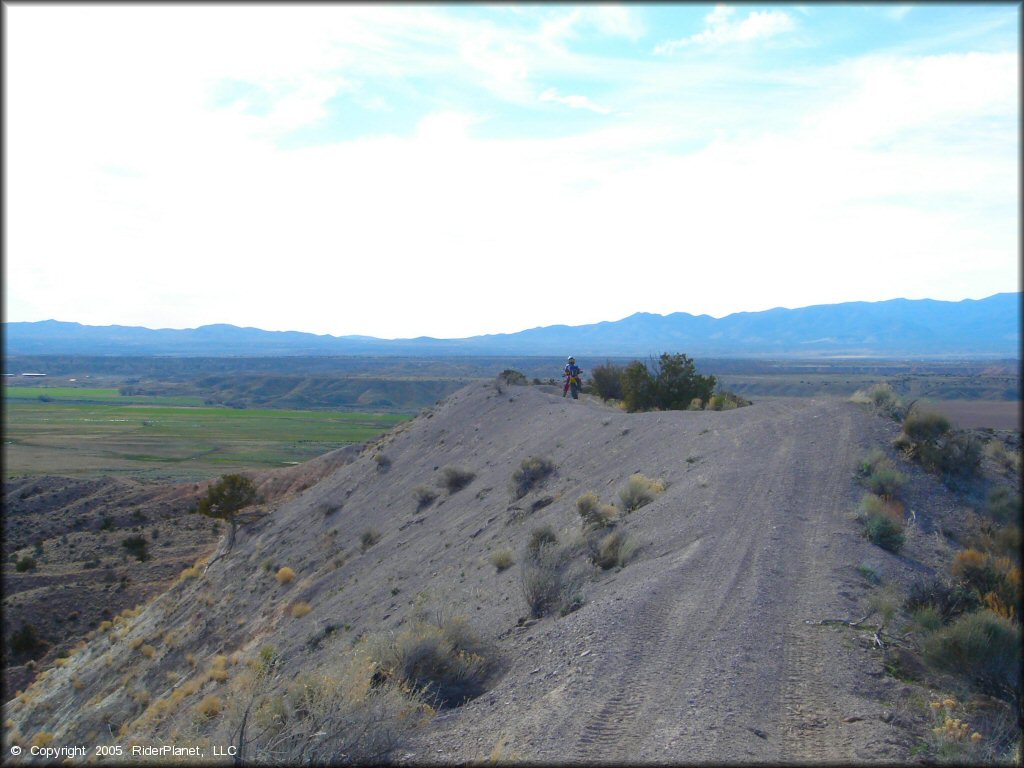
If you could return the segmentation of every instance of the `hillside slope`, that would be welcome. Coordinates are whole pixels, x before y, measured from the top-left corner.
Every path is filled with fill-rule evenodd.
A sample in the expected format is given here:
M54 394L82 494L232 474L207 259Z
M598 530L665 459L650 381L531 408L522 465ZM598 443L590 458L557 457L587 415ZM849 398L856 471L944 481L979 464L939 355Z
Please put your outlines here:
M214 560L200 577L184 579L127 622L126 631L102 634L4 710L25 740L44 730L56 743L125 742L111 734L168 743L191 727L202 737L215 726L194 719L195 703L212 692L227 696L232 683L210 680L154 719L152 708L218 653L250 658L270 644L280 653L279 684L328 662L363 634L399 630L422 605L462 613L491 645L501 670L482 696L438 716L395 757L417 761L462 761L486 757L499 742L520 758L545 761L845 760L905 757L895 731L879 717L896 681L881 676L881 657L847 631L805 623L826 618L859 618L866 588L856 566L880 552L863 539L851 513L860 494L850 478L857 457L886 435L889 425L840 400L766 400L735 411L626 414L596 402L564 400L554 387L497 388L478 383L461 390L428 413L399 427L361 456L241 530L234 550ZM621 527L641 544L635 559L620 570L590 570L581 609L527 623L518 565L498 573L486 558L507 547L521 560L530 529L548 522L568 541L580 531L575 499L591 490L607 502L634 471L661 478L669 487L657 500L624 517ZM413 489L434 484L448 465L461 465L477 473L469 486L418 511ZM558 467L554 476L516 502L508 491L511 474L530 455L549 457ZM295 570L295 581L281 585L273 575L283 565ZM381 534L377 544L361 549L360 534L372 528ZM310 614L294 619L289 611L300 600L312 605ZM898 558L883 559L889 572L905 567Z

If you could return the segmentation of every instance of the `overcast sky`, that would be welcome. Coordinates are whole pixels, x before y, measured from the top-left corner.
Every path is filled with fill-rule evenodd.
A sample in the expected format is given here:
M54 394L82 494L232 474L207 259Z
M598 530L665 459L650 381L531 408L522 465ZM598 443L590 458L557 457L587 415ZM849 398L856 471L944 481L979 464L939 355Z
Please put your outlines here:
M635 312L711 314L899 297L957 300L1019 290L1019 7L1015 5L593 5L587 6L109 5L5 3L6 187L5 318L182 328L217 323L346 335L453 337L619 319Z

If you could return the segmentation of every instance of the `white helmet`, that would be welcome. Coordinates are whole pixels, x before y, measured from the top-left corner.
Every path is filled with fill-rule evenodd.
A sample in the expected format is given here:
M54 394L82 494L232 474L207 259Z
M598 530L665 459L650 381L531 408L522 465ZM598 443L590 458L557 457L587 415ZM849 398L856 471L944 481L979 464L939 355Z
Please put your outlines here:
M573 363L575 362L575 358L573 356L569 356L567 359L567 362Z

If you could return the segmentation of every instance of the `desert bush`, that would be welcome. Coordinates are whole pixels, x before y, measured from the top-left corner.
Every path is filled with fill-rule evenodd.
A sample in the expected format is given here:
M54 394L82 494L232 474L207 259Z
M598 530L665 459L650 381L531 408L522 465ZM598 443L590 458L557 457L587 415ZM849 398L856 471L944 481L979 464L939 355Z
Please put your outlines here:
M581 518L585 530L592 529L600 529L613 525L617 519L618 515L617 509L612 505L600 503L598 494L589 492L579 497L576 503L577 511Z
M14 654L19 655L23 654L33 656L45 648L46 644L40 637L34 625L23 623L18 629L13 632L9 641L11 650Z
M623 510L627 512L632 512L651 502L666 489L665 483L660 479L648 478L639 472L630 476L623 487L619 491L619 497L621 501Z
M751 401L735 393L725 390L721 390L713 395L706 402L706 409L716 411L723 411L730 410L751 405ZM701 403L700 398L695 398L690 407L691 411L699 409L694 407L694 403Z
M870 474L863 478L862 482L871 492L883 497L894 498L906 483L906 477L892 466L881 465L876 467Z
M292 606L290 612L292 617L297 619L308 615L312 610L311 605L307 602L303 601L299 601Z
M859 516L863 523L865 536L873 543L894 553L898 553L905 541L904 526L902 515L896 506L887 503L879 497L873 494L866 494L861 501Z
M373 455L373 460L375 463L377 471L384 473L391 469L392 461L385 453L378 452Z
M931 605L925 605L918 608L911 614L914 625L920 630L926 633L933 632L942 626L943 622L943 617L937 608Z
M1021 469L1021 454L1019 450L1008 449L1002 440L995 438L987 443L984 448L984 453L1003 469L1019 474Z
M36 560L29 556L23 556L22 558L18 559L15 565L16 572L25 572L36 569L37 565Z
M448 466L442 469L442 476L439 482L440 487L445 488L451 495L465 488L475 477L475 472L458 466Z
M634 361L624 368L620 377L624 407L631 412L650 410L654 408L666 410L686 410L696 397L705 403L710 399L716 383L715 376L702 376L697 374L695 364L687 355L663 353L653 365L653 369L642 361Z
M381 538L380 532L373 528L365 529L360 536L360 549L364 552L378 542Z
M656 398L655 381L647 367L642 361L633 361L624 368L621 376L622 396L623 405L628 412L645 411L654 408L656 404Z
M156 650L154 646L147 644L143 644L139 649L143 656L149 659L153 659L156 654Z
M637 549L636 540L620 531L614 531L603 535L592 535L588 537L588 547L591 551L591 559L594 564L605 570L618 566L622 567L627 564Z
M511 567L514 563L514 556L511 549L505 548L496 551L491 555L490 560L491 563L499 573Z
M875 470L881 467L892 467L891 463L886 455L881 449L875 447L868 450L866 454L857 462L856 475L859 479L863 479L873 474Z
M204 718L213 718L220 714L223 708L223 703L219 696L213 695L206 695L196 706L196 712Z
M930 579L915 581L910 588L904 606L907 611L913 613L922 608L930 607L938 611L944 624L967 612L977 609L982 604L977 594L963 585L938 577Z
M515 386L523 386L528 384L528 378L521 372L514 369L504 369L498 376L499 381L503 382L508 385Z
M866 390L862 389L858 390L850 397L851 401L870 405L877 411L897 421L902 421L909 412L913 405L905 406L888 382L880 382Z
M1010 607L1017 606L1020 600L1021 570L1009 557L998 557L970 548L957 553L950 567L951 574L962 583L974 591L984 600L987 595L994 594L998 599L999 604Z
M418 620L387 642L376 645L372 650L379 669L384 677L398 679L441 709L459 706L481 694L495 666L491 650L479 637L463 617L451 617L435 622Z
M934 443L951 430L951 425L948 419L940 414L928 411L915 411L906 417L903 423L903 434L914 443Z
M278 570L275 577L279 583L283 585L291 582L295 577L295 571L286 565Z
M122 542L122 546L139 561L144 561L148 559L148 542L142 535L137 535L125 538Z
M1021 647L1020 627L1011 621L988 610L984 609L958 617L952 624L935 631L924 640L923 657L927 663L939 669L962 675L985 693L1005 695L1016 690L1019 683Z
M543 546L554 546L558 544L558 538L557 534L551 525L545 525L536 527L532 529L527 542L526 550L529 557L535 557Z
M622 380L624 368L607 361L602 365L596 366L591 372L591 378L595 392L602 400L606 402L611 399L621 400L623 396L623 387Z
M519 467L513 473L511 480L511 492L514 500L520 499L537 486L544 482L555 470L555 465L550 459L536 456L524 458Z
M252 660L240 686L240 694L230 704L215 736L223 743L236 744L238 764L255 763L298 765L374 765L388 763L391 754L425 718L430 711L413 691L403 691L401 683L383 678L368 654L348 656L327 671L304 672L287 686L287 697L273 689L277 659L272 655Z
M413 496L417 503L417 511L421 510L431 504L437 498L438 493L430 487L419 485L413 491Z
M1005 485L999 485L992 488L987 495L985 506L985 513L998 523L1020 522L1022 508L1021 495Z
M563 616L583 606L582 583L585 575L573 565L573 547L560 547L550 526L534 530L521 563L521 588L530 615L536 619L555 612Z

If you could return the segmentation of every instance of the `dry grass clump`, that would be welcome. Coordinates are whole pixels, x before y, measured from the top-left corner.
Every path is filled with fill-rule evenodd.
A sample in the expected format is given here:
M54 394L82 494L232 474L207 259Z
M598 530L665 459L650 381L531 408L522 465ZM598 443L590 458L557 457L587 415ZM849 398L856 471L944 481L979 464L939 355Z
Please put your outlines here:
M293 605L290 612L292 617L297 619L308 615L312 610L311 606L308 602L300 601Z
M496 568L497 572L501 572L512 566L515 562L512 549L504 548L494 552L489 559L492 565Z
M139 650L146 658L151 659L156 655L156 651L155 647L149 644L143 644Z
M495 667L491 650L478 636L464 617L448 617L434 621L418 620L391 639L379 641L372 647L371 653L383 678L401 681L437 707L446 708L459 706L481 694Z
M211 719L219 715L223 708L223 702L220 697L211 694L204 697L196 706L195 711L204 718Z
M986 498L985 511L988 516L998 523L1002 524L1020 521L1022 509L1021 497L1019 493L1004 485L1000 485L991 489Z
M295 571L286 565L278 570L275 577L280 584L284 585L289 583L295 579Z
M40 731L34 735L31 741L31 747L42 748L49 746L54 740L54 734L46 731Z
M594 536L594 542L591 546L591 558L594 564L605 570L618 566L622 567L626 565L634 554L637 548L637 544L634 538L620 531L614 531L600 537Z
M998 465L1003 469L1016 474L1020 474L1021 470L1021 452L1017 450L1008 449L1002 440L997 438L989 441L984 448L984 453Z
M442 476L438 482L439 486L446 489L449 494L453 494L465 488L476 477L475 472L465 468L457 466L447 466L442 469Z
M666 486L663 480L649 478L639 472L630 476L623 487L619 491L619 497L622 503L622 508L627 512L631 512L651 502L665 490Z
M417 511L421 510L431 504L437 498L438 493L428 486L420 485L413 490L413 496L417 503Z
M550 459L536 456L529 456L522 461L519 468L514 471L511 480L511 491L513 499L518 500L542 483L555 471L555 465Z
M861 389L854 392L850 399L853 402L870 405L877 411L897 421L901 421L905 418L909 410L903 403L889 383L882 382L867 389Z
M563 616L581 607L584 601L581 589L582 576L571 568L571 549L559 546L557 536L549 525L533 529L526 546L521 566L521 587L530 615L536 619L555 612Z
M612 526L618 519L618 511L612 504L601 504L598 495L593 492L588 492L578 498L576 504L577 512L581 518L585 530L606 528Z
M373 528L370 528L363 531L360 537L360 549L364 552L374 545L380 540L381 536L380 532Z
M968 587L972 589L998 613L1003 613L1008 618L1015 618L1015 608L1020 603L1021 569L1010 557L995 557L991 554L970 548L957 553L950 567L951 574Z
M432 713L420 697L398 681L387 679L366 652L347 656L323 670L303 673L288 685L283 693L275 688L276 655L272 648L264 648L259 657L248 662L248 669L240 683L240 694L225 712L213 737L224 743L235 743L240 740L244 746L238 757L244 762L297 765L364 765L389 763L391 754Z
M182 570L179 576L179 581L185 581L189 579L196 578L201 574L201 569L197 566L192 566Z

